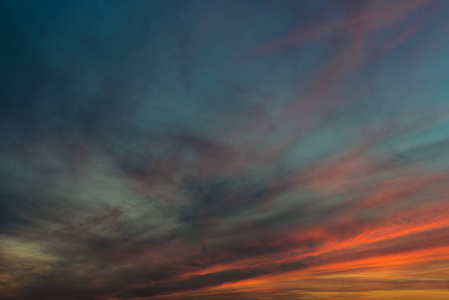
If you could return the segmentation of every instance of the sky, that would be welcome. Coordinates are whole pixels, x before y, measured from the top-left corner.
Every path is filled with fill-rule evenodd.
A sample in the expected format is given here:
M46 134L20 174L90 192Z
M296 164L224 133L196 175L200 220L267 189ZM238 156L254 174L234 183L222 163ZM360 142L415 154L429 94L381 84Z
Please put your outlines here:
M117 0L5 0L0 2L0 298L7 300L140 300L147 299L196 300L353 299L358 300L449 299L449 0L167 0L163 1Z

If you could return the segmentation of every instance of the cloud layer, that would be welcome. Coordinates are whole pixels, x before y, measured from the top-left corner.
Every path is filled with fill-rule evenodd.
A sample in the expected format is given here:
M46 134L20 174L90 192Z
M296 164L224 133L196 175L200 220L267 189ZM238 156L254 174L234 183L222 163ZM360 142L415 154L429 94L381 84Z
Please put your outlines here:
M449 254L449 156L449 107L447 99L448 3L442 0L370 1L56 1L0 1L1 58L0 151L0 293L3 299L89 299L93 300L144 299L339 299L444 299L448 298Z

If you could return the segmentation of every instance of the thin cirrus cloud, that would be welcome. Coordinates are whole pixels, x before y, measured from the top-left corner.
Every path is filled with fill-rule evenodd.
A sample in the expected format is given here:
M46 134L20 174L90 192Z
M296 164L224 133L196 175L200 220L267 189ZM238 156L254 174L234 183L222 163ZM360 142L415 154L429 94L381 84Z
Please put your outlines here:
M0 2L1 35L0 170L0 294L3 299L98 299L339 299L447 299L449 271L448 138L447 70L447 3L443 1L209 1L6 1Z

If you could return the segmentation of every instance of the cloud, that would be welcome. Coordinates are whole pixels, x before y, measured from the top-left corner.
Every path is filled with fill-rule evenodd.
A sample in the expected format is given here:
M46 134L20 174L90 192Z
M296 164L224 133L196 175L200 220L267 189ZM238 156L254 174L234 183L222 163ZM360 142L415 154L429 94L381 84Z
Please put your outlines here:
M447 283L449 209L447 203L447 106L444 76L447 48L443 41L438 47L430 42L443 37L447 7L442 1L335 1L273 2L232 1L225 5L216 1L116 2L91 1L69 2L45 1L41 3L1 1L0 9L2 50L0 120L0 293L8 299L307 299L370 298L413 290L430 293L444 289Z

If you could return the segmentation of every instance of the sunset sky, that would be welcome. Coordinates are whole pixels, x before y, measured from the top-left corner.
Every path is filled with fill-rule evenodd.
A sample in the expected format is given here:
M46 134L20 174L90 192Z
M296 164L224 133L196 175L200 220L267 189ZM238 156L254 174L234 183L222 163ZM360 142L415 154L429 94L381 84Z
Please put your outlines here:
M0 300L135 300L152 299L185 300L353 300L448 300L449 292L449 1L443 0L153 0L3 0L0 9Z

